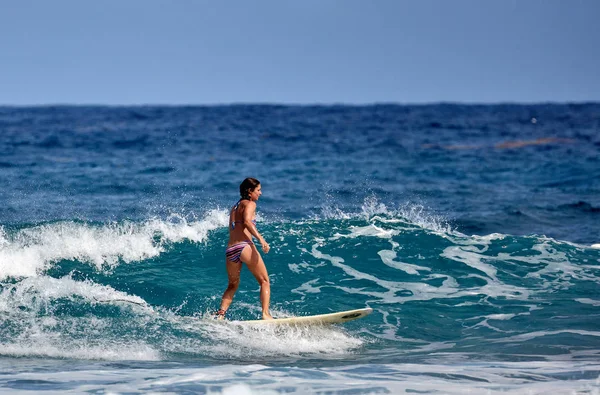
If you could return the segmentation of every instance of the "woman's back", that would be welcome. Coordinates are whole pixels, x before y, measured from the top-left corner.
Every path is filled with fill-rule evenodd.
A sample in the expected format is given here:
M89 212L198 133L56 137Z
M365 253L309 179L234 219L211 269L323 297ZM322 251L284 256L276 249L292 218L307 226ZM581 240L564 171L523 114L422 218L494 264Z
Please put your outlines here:
M245 240L251 240L251 235L246 226L244 217L248 208L248 206L251 202L247 200L240 200L233 206L230 212L229 223L229 229L230 231L229 244ZM255 224L255 220L253 217L251 220Z

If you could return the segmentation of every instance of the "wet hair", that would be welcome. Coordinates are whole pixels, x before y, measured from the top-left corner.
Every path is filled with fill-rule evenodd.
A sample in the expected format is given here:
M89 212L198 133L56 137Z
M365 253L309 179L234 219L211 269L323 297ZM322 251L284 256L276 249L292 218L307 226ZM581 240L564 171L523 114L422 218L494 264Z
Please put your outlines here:
M250 199L249 195L251 190L254 190L259 184L260 186L260 181L254 178L248 178L244 179L244 180L240 185L240 194L242 199L248 200Z

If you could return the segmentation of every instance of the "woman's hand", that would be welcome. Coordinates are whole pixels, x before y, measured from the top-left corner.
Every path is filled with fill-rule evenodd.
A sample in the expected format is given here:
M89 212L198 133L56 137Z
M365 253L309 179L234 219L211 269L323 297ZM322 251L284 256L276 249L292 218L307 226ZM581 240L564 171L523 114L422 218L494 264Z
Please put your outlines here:
M263 239L261 241L261 247L263 251L265 254L269 252L270 248L269 244Z

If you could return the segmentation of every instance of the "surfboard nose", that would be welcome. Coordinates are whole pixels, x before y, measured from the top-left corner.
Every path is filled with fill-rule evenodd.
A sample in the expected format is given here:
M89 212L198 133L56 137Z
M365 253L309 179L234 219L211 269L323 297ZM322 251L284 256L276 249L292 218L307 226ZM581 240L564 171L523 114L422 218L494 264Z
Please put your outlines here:
M350 320L360 318L372 313L372 309L371 308L367 308L359 311L351 312L348 314L342 316L341 319L344 320Z

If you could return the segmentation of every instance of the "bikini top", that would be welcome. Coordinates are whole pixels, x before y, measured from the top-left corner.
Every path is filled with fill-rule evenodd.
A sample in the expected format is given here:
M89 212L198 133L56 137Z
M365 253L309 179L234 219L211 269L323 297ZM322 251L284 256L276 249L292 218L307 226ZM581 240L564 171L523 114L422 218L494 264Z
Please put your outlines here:
M240 202L244 199L240 199L233 207L231 211L232 212L238 209ZM235 221L231 221L231 229L232 231L235 227L235 224L238 223L242 223L245 221L237 221L233 220ZM255 225L256 225L256 221L254 218L251 222Z

